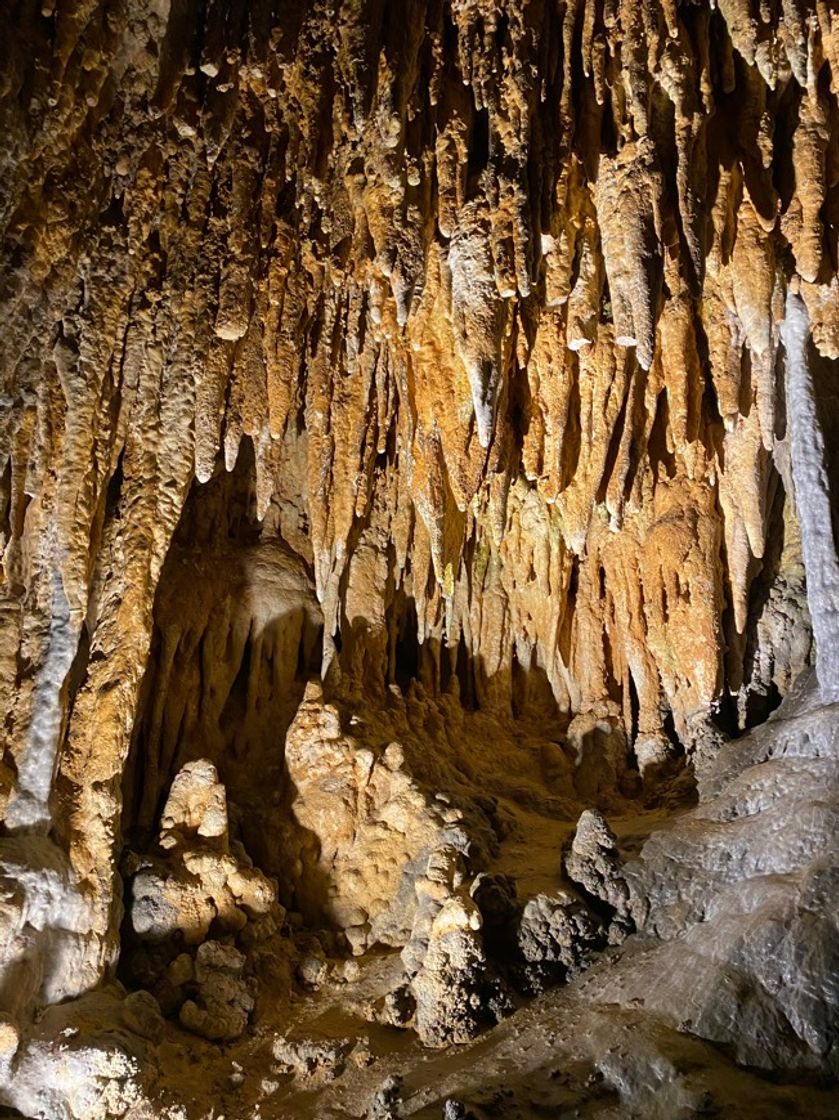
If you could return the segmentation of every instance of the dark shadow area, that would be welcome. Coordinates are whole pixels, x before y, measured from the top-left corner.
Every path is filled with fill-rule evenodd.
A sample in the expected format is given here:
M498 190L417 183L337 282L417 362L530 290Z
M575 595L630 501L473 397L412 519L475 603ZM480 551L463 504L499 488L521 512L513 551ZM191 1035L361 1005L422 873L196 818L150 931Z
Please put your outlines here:
M410 683L419 676L419 643L416 610L411 599L408 608L400 615L395 637L392 661L392 681L398 685L403 694L407 693Z
M476 182L480 175L488 166L490 155L490 135L489 112L484 108L474 112L468 155L467 172L468 182L471 184Z
M254 856L265 853L264 827L272 796L281 795L284 734L300 702L307 679L319 673L322 656L323 627L308 563L283 540L271 511L261 523L256 517L255 476L251 443L246 440L232 473L220 468L207 484L194 483L163 567L154 604L154 630L125 773L123 830L128 840L142 847L153 833L173 777L185 762L208 757L245 817L246 844L255 845Z
M669 423L669 404L666 390L662 389L657 398L656 412L648 443L648 452L651 466L656 483L662 478L673 478L676 472L676 461L675 454L668 448L666 435Z

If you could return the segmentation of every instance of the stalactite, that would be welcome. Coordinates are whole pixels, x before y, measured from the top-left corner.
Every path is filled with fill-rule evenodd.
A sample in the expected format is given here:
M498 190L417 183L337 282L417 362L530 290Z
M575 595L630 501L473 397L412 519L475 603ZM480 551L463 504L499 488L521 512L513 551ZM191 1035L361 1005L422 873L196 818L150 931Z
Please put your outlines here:
M459 822L431 787L453 779L435 752L454 751L457 774L479 785L468 751L503 728L523 769L536 765L520 729L538 722L558 820L581 810L574 797L605 803L674 777L685 749L700 779L725 730L741 732L789 689L809 659L811 624L823 696L839 700L830 413L815 385L815 363L839 358L839 18L827 0L564 0L306 0L299 3L48 0L8 6L0 17L0 798L12 879L20 872L18 835L36 834L37 859L70 917L28 922L25 898L12 923L35 962L24 999L31 1005L92 988L113 969L119 949L117 874L123 824L149 837L175 773L204 755L251 822L246 844L278 877L285 873L258 790L225 770L225 757L246 758L291 803L270 738L294 723L301 794L288 891L316 874L361 898L363 863L352 832L384 828L364 798L342 802L343 840L313 855L322 814L305 801L328 793L330 751L422 845L460 843ZM396 917L388 899L402 866L375 867L383 895L346 922L361 951L380 927L424 944L417 988L448 975L431 967L441 946L414 916L438 886L458 946L471 952L470 909L449 851L445 875L424 850ZM371 717L371 727L335 727L332 692ZM72 982L49 980L48 953L72 963ZM575 907L542 902L532 913L570 923ZM476 809L481 853L501 817ZM317 780L307 774L307 727L318 734Z
M807 575L807 592L816 648L816 668L822 693L827 701L836 701L839 696L839 650L837 644L836 614L839 609L839 569L834 538L829 484L826 473L824 437L816 408L814 383L808 354L809 330L806 307L800 296L791 290L787 296L786 315L782 330L787 356L787 411L790 428L790 455L802 536L802 549Z

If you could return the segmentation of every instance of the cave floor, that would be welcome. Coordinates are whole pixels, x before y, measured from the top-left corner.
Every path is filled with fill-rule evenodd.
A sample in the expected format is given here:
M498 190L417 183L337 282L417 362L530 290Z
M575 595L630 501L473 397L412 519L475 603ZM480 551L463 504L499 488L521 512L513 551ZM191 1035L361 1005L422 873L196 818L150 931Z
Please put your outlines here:
M635 936L619 947L606 950L586 974L522 1003L511 1016L467 1044L436 1051L423 1048L412 1031L380 1025L364 1011L401 981L402 970L398 951L373 951L359 959L359 976L351 983L331 977L317 992L278 996L264 991L256 1027L245 1038L221 1048L169 1025L156 1057L163 1074L157 1085L161 1103L179 1100L190 1120L333 1120L368 1117L376 1091L390 1075L402 1078L398 1116L438 1120L447 1100L462 1102L466 1111L449 1106L453 1117L520 1117L677 1118L693 1116L834 1119L839 1103L836 1090L809 1074L786 1079L734 1063L722 1048L697 1037L645 1007L643 998L627 1002L611 979L620 963L632 970L632 956L655 950L657 943ZM514 875L521 899L557 887L561 846L573 830L573 820L552 819L505 798L504 807L516 817L517 826L503 844L492 869ZM636 854L649 834L673 827L688 807L644 809L627 802L625 815L609 817L625 855ZM283 1072L272 1055L276 1039L310 1043L344 1054L307 1072Z
M602 1000L590 1001L575 982L537 997L471 1043L438 1051L423 1049L412 1033L365 1021L362 1006L389 990L400 977L398 953L365 959L357 984L332 984L284 1009L281 1018L266 1013L251 1036L223 1050L171 1028L157 1056L166 1074L158 1085L162 1100L180 1100L190 1120L287 1120L331 1120L367 1116L374 1094L389 1075L403 1077L399 1115L438 1120L448 1098L463 1102L476 1117L597 1117L603 1119L643 1116L670 1120L693 1116L833 1119L837 1113L837 1092L812 1080L785 1080L735 1065L718 1047L678 1030L640 1005L630 1009ZM357 1040L347 1060L304 1077L277 1073L271 1047L277 1036L316 1041ZM586 975L606 972L619 961L623 950L611 950Z

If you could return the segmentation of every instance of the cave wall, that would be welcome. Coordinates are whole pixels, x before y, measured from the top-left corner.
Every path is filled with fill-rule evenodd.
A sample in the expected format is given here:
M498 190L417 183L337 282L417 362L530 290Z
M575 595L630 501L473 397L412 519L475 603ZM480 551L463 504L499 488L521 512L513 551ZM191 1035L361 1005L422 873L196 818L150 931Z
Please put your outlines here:
M310 567L324 633L323 672L374 698L393 682L399 633L415 628L425 680L444 682L464 650L477 706L503 709L522 696L521 673L546 680L557 713L598 713L627 728L640 760L701 736L717 710L736 728L774 702L809 657L810 626L790 452L782 321L792 292L805 364L839 358L837 16L822 2L678 4L671 0L501 3L479 0L236 2L185 0L19 0L0 15L0 151L3 571L0 647L3 753L0 784L6 831L44 837L44 857L73 904L58 938L70 962L49 998L93 985L116 951L118 894L113 890L125 768L147 671L156 672L154 598L187 497L252 452L256 520L267 518L278 547ZM810 476L827 556L835 552L822 447ZM827 634L837 604L830 570L817 614ZM36 965L28 985L45 996Z

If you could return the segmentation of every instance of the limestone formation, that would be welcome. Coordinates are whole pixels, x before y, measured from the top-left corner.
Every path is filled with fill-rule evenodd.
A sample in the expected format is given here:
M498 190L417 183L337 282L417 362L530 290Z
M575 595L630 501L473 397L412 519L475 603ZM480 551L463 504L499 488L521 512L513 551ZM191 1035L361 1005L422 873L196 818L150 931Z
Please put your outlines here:
M431 853L425 874L416 884L418 903L411 938L401 955L409 976L414 1028L424 1045L439 1047L468 1040L476 1034L482 1022L497 1020L510 1009L504 990L492 973L481 933L483 922L481 913L468 888L459 854L454 848L444 846Z
M837 1012L836 914L839 895L835 856L839 747L835 705L823 707L818 684L809 673L768 722L725 749L706 773L701 804L670 826L654 833L641 848L640 859L624 864L631 912L643 934L654 937L632 948L608 981L609 992L624 1001L642 997L649 1009L674 1016L684 1028L729 1046L740 1062L763 1068L835 1068ZM678 985L659 982L673 968L681 978Z
M374 1095L367 1113L367 1120L398 1120L402 1099L400 1091L402 1080L398 1075L391 1075L385 1079Z
M582 970L590 962L595 951L605 945L605 933L602 923L581 900L568 891L559 891L553 894L539 894L530 899L523 908L517 931L518 950L528 967L526 973L528 986L537 992L545 985Z
M281 1037L275 1040L272 1047L272 1053L276 1064L275 1068L278 1073L289 1073L302 1078L332 1080L340 1073L353 1046L353 1041L346 1039L317 1040L308 1038L292 1040Z
M135 981L147 983L169 1014L177 1014L183 1027L212 1040L237 1038L243 1033L254 1006L255 977L244 977L247 956L232 943L236 938L247 950L278 931L285 914L277 902L276 885L254 866L239 842L229 843L227 794L212 764L203 759L185 765L175 777L162 812L157 847L164 855L130 856L125 862L130 894L128 915L132 936L126 936L130 973Z
M837 1054L837 739L839 690L839 9L823 0L24 0L0 8L0 1107L47 1120L518 1115L833 1115Z
M587 896L602 903L613 916L612 936L619 935L621 929L631 925L629 918L629 890L623 873L615 835L601 814L587 809L579 818L569 852L564 860L565 870L569 878L586 892Z
M293 793L282 851L293 867L291 878L300 908L312 917L323 915L343 930L354 954L378 943L403 945L412 926L414 904L411 869L448 831L445 814L418 785L406 768L403 747L395 741L378 750L364 743L362 719L354 716L347 734L342 731L338 709L324 702L321 686L311 683L286 735L285 762Z

